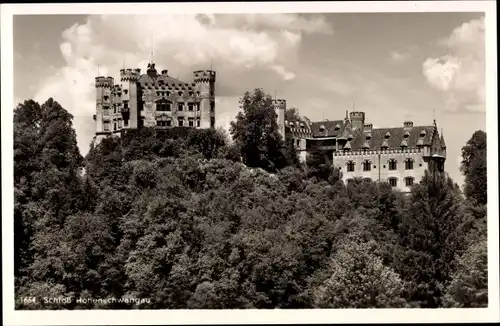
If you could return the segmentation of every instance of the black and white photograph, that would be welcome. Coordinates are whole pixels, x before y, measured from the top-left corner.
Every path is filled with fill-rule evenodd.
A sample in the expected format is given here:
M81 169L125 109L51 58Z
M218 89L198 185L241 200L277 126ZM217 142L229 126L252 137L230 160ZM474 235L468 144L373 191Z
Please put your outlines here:
M4 323L9 325L194 323L216 322L259 323L375 321L404 322L441 321L499 321L497 82L496 14L495 1L447 1L353 2L201 3L2 5L2 191Z

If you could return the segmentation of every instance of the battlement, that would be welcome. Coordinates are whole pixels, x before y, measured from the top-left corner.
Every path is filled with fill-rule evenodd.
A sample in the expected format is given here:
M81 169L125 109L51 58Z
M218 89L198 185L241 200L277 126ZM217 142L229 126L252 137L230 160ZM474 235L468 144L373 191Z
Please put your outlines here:
M273 99L272 102L275 107L281 109L286 110L286 100L284 99Z
M349 114L351 119L363 119L365 118L365 114L364 112L356 111L354 112L350 112L350 114Z
M215 82L216 78L216 72L212 70L199 70L193 72L194 77L194 81L195 83L204 82Z
M141 73L141 69L139 68L135 68L137 69L120 69L121 82L122 81L133 81L131 82L137 81L140 77Z
M404 123L404 127L409 128L413 127L413 122L411 121L405 121Z
M371 124L364 124L363 129L364 132L371 132L373 128L373 124L369 123Z
M95 84L96 88L102 87L103 88L112 88L114 84L114 80L112 77L108 77L100 76L95 78Z
M168 76L168 71L169 70L165 69L161 71L161 75L164 76Z

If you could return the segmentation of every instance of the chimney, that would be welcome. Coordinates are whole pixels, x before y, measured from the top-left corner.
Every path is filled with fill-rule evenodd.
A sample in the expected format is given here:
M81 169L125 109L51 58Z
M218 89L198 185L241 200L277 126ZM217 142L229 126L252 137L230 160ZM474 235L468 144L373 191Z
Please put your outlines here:
M406 131L410 131L413 127L413 122L411 121L405 121L404 124L404 130Z
M364 124L363 129L363 131L367 133L371 132L373 128L373 124L369 123L370 124Z

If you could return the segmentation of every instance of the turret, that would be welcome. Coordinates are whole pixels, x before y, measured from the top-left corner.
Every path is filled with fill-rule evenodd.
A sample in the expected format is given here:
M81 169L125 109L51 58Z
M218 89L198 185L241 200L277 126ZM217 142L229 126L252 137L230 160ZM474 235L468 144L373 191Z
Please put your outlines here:
M215 128L215 92L216 72L212 70L199 70L193 72L195 87L196 92L199 93L200 109L201 113L200 122L201 122L200 127L203 128Z
M120 72L121 81L123 82L127 81L132 82L137 82L137 81L140 77L141 73L141 69L137 68L135 69L121 69Z
M363 129L365 118L365 113L363 112L350 112L350 119L352 127L353 130L362 129Z
M277 119L278 129L280 133L283 138L285 137L285 120L286 104L286 100L282 99L274 99L273 102L274 107L277 114Z

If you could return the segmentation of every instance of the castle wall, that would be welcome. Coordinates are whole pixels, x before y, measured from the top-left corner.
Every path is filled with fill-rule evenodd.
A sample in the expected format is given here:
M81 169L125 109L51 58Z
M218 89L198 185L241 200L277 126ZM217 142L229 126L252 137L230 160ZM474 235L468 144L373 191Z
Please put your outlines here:
M397 188L406 192L411 189L405 185L405 178L410 177L414 178L414 183L419 183L427 168L427 164L424 160L421 151L413 150L403 150L375 151L338 153L334 153L333 158L333 166L341 168L343 181L347 183L348 179L357 178L369 178L374 181L378 181L387 182L389 178L397 178ZM408 158L413 159L413 169L405 170L405 160ZM363 171L363 162L366 160L371 161L371 171ZM395 170L389 170L389 159L395 159L397 163ZM355 163L353 172L347 172L347 164L350 160Z

